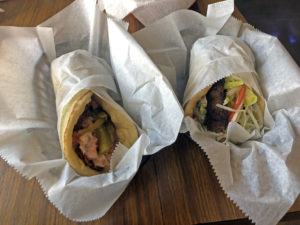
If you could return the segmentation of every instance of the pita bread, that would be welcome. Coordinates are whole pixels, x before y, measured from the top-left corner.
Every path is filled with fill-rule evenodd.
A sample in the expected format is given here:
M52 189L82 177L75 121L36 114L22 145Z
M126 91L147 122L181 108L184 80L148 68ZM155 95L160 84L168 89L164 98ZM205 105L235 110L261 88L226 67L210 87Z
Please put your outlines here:
M105 168L104 171L97 171L85 165L83 161L79 158L72 145L73 130L78 121L80 117L83 113L87 104L92 100L93 93L89 90L83 89L75 95L72 99L64 108L62 113L62 117L60 127L60 139L61 145L63 149L65 158L69 163L72 168L79 174L83 176L90 176L105 172L108 172L109 168ZM131 119L118 111L113 107L105 101L98 96L94 95L96 100L101 106L109 115L116 129L116 134L119 141L128 148L130 148L138 138L138 133L135 125Z

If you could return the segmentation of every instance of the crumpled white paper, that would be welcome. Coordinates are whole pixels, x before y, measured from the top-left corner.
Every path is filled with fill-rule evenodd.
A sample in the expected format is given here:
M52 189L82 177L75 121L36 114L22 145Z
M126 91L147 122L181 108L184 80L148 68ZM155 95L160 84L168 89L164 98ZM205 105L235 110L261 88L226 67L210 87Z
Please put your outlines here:
M218 34L237 37L244 41L251 49L255 58L255 66L261 90L265 98L270 113L275 123L260 139L246 141L240 145L230 143L226 145L216 142L212 143L210 138L197 131L198 129L190 118L185 118L185 124L191 132L191 136L205 151L213 167L221 186L229 198L255 223L261 225L271 225L276 224L292 205L300 192L300 132L300 98L300 72L299 67L278 40L274 37L258 31L251 26L229 16L226 18L210 17L221 8L223 14L231 14L231 10L225 5L233 7L233 2L225 1L214 5L210 5L207 17L194 16L195 12L187 12L181 11L175 12L164 18L137 32L133 35L136 39L166 76L176 91L178 97L182 102L184 88L186 84L189 71L188 58L190 47L199 38L211 35ZM187 14L194 20L185 19ZM184 125L182 131L187 131Z
M124 106L127 111L141 127L150 136L150 145L143 154L152 154L175 141L179 132L180 126L180 122L183 118L183 113L179 102L168 81L163 75L160 70L156 67L148 56L136 42L131 35L120 29L120 25L109 20L108 26L110 45L111 61L120 90Z
M134 33L133 36L136 40L145 50L153 61L163 73L169 81L175 91L180 102L182 103L185 86L188 78L189 64L189 52L193 43L199 38L210 35L215 35L224 25L227 22L234 10L233 2L231 0L211 5L208 6L208 15L206 17L196 12L188 10L179 10L157 21L141 30Z
M98 3L101 10L118 19L122 19L130 13L133 13L139 21L143 23L144 25L148 25L157 20L170 13L180 9L187 9L192 5L195 0L113 0L115 1L107 0L99 0Z
M95 1L87 0L78 0L36 28L0 27L0 76L1 84L0 93L2 106L0 112L0 156L23 175L29 178L36 177L48 199L55 205L62 214L73 220L80 221L92 220L103 216L122 193L139 168L141 160L143 154L152 154L175 141L183 118L183 111L168 82L135 41L126 33L126 24L109 19L99 11ZM60 117L60 110L72 95L83 88L88 88L110 102L112 97L124 107L139 127L139 138L121 159L113 160L112 164L114 168L111 172L90 177L83 177L76 174L63 157L57 134L57 121ZM78 49L86 50L93 56L100 57L112 67L113 74L108 69L97 72L101 67L95 61L90 63L88 59L76 62L78 67L93 67L90 73L69 69L64 78L58 77L62 90L56 90L57 100L55 96L50 74L50 59ZM129 91L131 95L127 99L123 94L127 94L124 90ZM165 120L170 114L174 115L173 120ZM55 103L57 101L58 117L56 112ZM118 47L123 55L119 57ZM118 63L122 63L122 68L119 67Z

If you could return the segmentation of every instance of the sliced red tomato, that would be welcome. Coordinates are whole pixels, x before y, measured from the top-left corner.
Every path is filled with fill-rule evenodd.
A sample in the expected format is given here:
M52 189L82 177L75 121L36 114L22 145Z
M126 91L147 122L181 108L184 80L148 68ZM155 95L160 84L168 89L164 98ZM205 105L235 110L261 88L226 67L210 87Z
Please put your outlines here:
M240 90L237 97L235 102L232 108L235 110L239 108L243 101L245 97L246 85L243 85ZM230 112L229 116L228 117L228 121L229 123L232 119L235 113L236 112Z

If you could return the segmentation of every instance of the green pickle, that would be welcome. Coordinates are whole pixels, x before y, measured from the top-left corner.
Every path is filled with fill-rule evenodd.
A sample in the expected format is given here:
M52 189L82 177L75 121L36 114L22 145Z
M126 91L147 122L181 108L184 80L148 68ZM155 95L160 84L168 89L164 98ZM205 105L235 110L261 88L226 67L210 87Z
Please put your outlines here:
M106 113L102 111L103 112L100 112L97 116L97 118L102 119L100 118L105 119L106 122L107 118L107 114Z
M96 129L102 125L106 120L106 118L100 118L96 120L95 123L92 124L88 127L84 129L78 131L78 133L82 135L83 134L94 131Z
M113 138L114 137L115 129L115 128L111 121L108 121L105 125L108 132L111 138Z
M115 131L115 130L114 126L110 120L108 120L108 115L104 112L100 112L96 117L96 121L88 127L84 129L78 131L78 133L82 135L89 132L93 132L95 129L98 139L98 150L99 154L104 154L108 152L110 150L112 143Z
M99 144L98 146L99 150L99 154L103 154L107 153L110 149L112 144L112 140L110 134L107 129L106 126L102 125L101 127L97 129L98 138Z

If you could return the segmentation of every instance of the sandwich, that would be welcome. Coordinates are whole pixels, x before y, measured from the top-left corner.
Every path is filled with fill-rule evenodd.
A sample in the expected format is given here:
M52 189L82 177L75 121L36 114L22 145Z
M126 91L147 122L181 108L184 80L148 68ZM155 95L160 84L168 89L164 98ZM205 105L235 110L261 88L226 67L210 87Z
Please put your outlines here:
M256 79L255 64L255 58L251 50L246 43L238 38L234 37L219 35L212 35L197 40L191 49L189 77L186 89L184 95L184 112L186 117L192 117L198 124L199 129L219 141L227 139L227 135L228 127L236 126L238 124L251 134L260 133L264 123L265 102L262 95Z
M108 172L110 168L110 159L118 141L128 148L131 147L138 137L138 133L135 125L129 117L121 113L108 103L89 90L83 89L75 95L69 103L63 109L60 129L60 139L65 158L73 169L79 174L85 176L95 175L101 173Z
M185 106L185 116L189 116L193 118L210 132L218 134L224 137L226 133L229 122L236 122L246 129L250 133L255 130L260 131L263 126L264 108L264 100L248 85L237 75L234 74L222 79L200 91L189 100Z
M138 137L138 132L134 123L122 107L117 104L108 94L106 90L117 90L113 79L113 73L110 67L104 59L96 57L84 50L77 50L61 56L53 61L51 65L51 73L54 90L56 97L56 102L58 114L58 130L60 142L64 157L72 168L80 175L85 176L90 176L108 172L110 169L110 163L113 153L120 143L129 149L134 144ZM96 92L89 90L88 87L95 87Z

